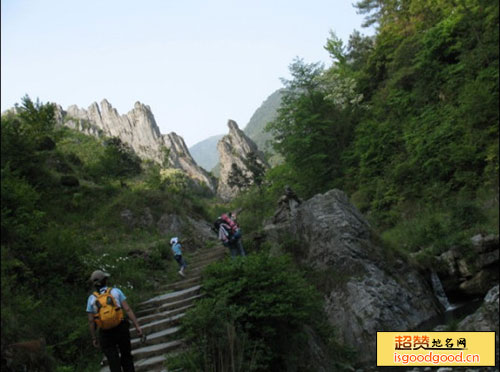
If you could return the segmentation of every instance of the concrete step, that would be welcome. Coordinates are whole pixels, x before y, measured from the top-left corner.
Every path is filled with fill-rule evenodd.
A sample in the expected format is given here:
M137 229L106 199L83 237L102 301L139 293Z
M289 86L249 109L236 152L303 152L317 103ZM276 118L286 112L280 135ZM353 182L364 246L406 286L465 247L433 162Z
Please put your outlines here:
M136 313L136 316L142 317L160 313L167 311L175 310L181 307L187 306L193 304L193 302L202 297L203 297L203 294L196 294L196 295L182 299L178 301L164 304L158 307L152 307L141 310Z
M164 364L167 358L163 355L153 357L137 361L135 364L135 371L138 372L149 372L154 371L160 368L164 368Z
M135 370L151 371L153 367L155 368L163 367L163 363L158 366L154 362L154 366L150 364L150 359L153 359L159 356L163 356L168 353L170 353L180 348L183 344L182 340L175 340L154 345L146 346L142 346L132 351L134 362ZM104 358L102 363L104 367L99 371L104 372L109 372L109 367L108 362L106 358Z
M176 315L153 321L143 325L141 325L141 329L145 335L160 331L178 324L180 320L184 315L184 313L181 313ZM131 337L137 337L137 331L134 326L130 331Z
M221 249L219 249L211 251L207 251L199 254L195 256L193 255L188 255L186 256L190 261L195 262L199 262L208 260L219 257L222 257L229 253L229 252L228 248L224 247Z
M158 290L164 291L165 294L169 291L177 291L191 287L200 284L201 280L201 276L193 276L193 277L182 279L173 283L168 284L160 286Z
M185 316L185 312L193 306L195 301L203 297L201 290L201 273L207 266L216 261L223 259L228 253L227 248L221 245L209 250L198 251L186 258L188 265L186 269L186 278L179 277L178 281L160 287L160 294L137 305L136 315L143 331L147 335L145 343L141 343L134 326L131 326L131 341L134 358L134 364L137 372L167 372L168 370L165 364L167 354L176 354L183 347L183 341L179 339L180 320ZM109 372L109 368L105 366L100 372Z
M135 361L139 362L140 360L166 354L177 349L183 345L182 341L177 340L167 342L155 345L147 346L136 349L132 352Z
M183 299L196 295L200 292L201 287L200 285L196 285L179 291L158 295L146 301L142 302L137 305L137 310L144 310L150 308L157 308L167 303L176 302Z
M194 305L190 304L186 306L179 307L175 309L149 315L138 318L137 318L140 325L147 325L148 323L167 318L183 313L189 309ZM135 328L132 324L131 328L131 332Z
M163 365L165 362L166 358L163 354L158 356L156 356L135 361L134 362L135 372L146 372L161 371L165 370ZM100 372L111 372L108 366L101 368Z
M199 266L192 268L188 265L185 270L184 272L186 279L196 276L200 276L205 268L209 266L209 264L205 264L207 265Z
M219 255L224 255L229 252L228 248L221 245L220 247L215 248L211 250L206 250L190 255L186 255L186 258L192 261L200 261L205 259L209 259L213 257L215 257Z
M208 266L209 264L223 260L225 257L225 255L216 255L218 256L211 257L211 258L198 261L187 261L187 266L193 268L203 266Z
M131 339L132 350L147 346L155 345L175 340L178 336L178 332L181 328L178 326L174 326L169 328L156 332L148 334L145 342L141 344L141 339L137 337Z

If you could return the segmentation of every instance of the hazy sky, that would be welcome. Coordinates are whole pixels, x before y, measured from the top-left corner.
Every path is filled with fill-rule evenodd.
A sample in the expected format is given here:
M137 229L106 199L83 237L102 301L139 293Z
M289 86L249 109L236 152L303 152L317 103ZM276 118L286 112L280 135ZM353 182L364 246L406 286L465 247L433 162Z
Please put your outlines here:
M43 102L56 102L65 109L72 103L84 108L105 98L123 115L132 109L136 100L150 106L162 134L177 132L190 146L213 135L228 133L227 120L234 119L243 130L254 112L269 95L282 86L280 77L289 78L288 66L297 55L307 62L324 62L327 67L331 63L323 47L331 29L346 43L354 29L366 35L371 32L361 27L363 16L358 14L350 1L336 0L209 0L147 0L139 1L117 0L1 0L1 111L10 108L26 94Z

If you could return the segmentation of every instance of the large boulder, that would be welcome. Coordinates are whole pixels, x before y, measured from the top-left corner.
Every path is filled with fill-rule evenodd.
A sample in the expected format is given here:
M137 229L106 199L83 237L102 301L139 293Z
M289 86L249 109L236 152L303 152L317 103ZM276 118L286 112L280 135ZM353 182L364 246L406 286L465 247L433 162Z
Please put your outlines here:
M448 295L453 301L461 301L467 298L483 298L491 287L491 283L499 282L499 236L493 234L485 236L478 234L471 238L471 243L473 255L470 254L470 250L465 250L460 248L454 247L443 253L438 257L439 267L439 274Z
M462 331L494 331L495 333L496 345L499 346L499 325L500 321L499 314L499 285L497 284L489 290L484 298L483 304L479 307L477 311L463 319L457 326L457 330ZM496 354L495 358L497 367L499 364L499 351L497 346L496 350Z
M298 203L294 198L289 198L290 204L283 219L283 213L279 213L264 228L266 239L274 244L275 252L290 251L301 264L309 267L317 273L318 287L324 292L325 308L329 322L338 329L340 340L358 350L358 358L361 363L371 364L376 360L376 331L407 331L415 328L420 324L438 315L442 310L436 299L428 282L415 270L402 259L391 255L374 242L370 226L364 217L349 201L345 193L339 190L332 190L324 194L317 195L306 201Z

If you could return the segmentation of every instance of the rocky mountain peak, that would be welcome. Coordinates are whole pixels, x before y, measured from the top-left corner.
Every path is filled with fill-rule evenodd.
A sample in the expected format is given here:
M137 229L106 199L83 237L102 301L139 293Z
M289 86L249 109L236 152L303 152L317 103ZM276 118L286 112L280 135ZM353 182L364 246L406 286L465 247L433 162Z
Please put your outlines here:
M215 191L215 186L213 181L205 170L198 166L192 158L182 138L175 133L171 133L166 136L162 135L150 107L138 101L134 103L134 108L124 115L120 115L116 109L106 99L102 99L99 105L94 101L86 110L74 105L69 106L66 111L59 109L58 119L60 123L93 136L100 136L117 137L132 147L140 158L152 160L160 164L164 161L162 149L166 147L170 150L169 157L170 165L184 171L193 179L206 184L210 190Z
M262 152L258 148L256 144L239 128L237 123L229 118L228 123L229 133L220 140L217 145L217 149L219 153L220 175L217 192L220 197L225 200L229 200L237 194L241 189L237 186L229 186L230 179L236 168L245 177L249 179L251 184L254 176L253 172L249 169L248 161L255 161L265 169L269 167Z

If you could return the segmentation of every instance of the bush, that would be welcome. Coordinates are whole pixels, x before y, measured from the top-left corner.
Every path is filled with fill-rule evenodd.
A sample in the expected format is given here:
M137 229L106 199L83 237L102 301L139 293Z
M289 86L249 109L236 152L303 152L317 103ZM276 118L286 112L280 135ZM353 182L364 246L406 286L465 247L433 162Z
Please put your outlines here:
M193 310L188 312L182 322L184 336L191 350L168 361L169 369L184 368L191 370L234 371L282 371L287 369L287 365L302 366L306 369L310 361L304 350L304 344L307 337L304 330L305 325L318 326L323 313L319 295L294 266L289 256L269 257L264 254L254 254L237 260L228 260L210 265L205 272L203 287L207 297L197 302Z

